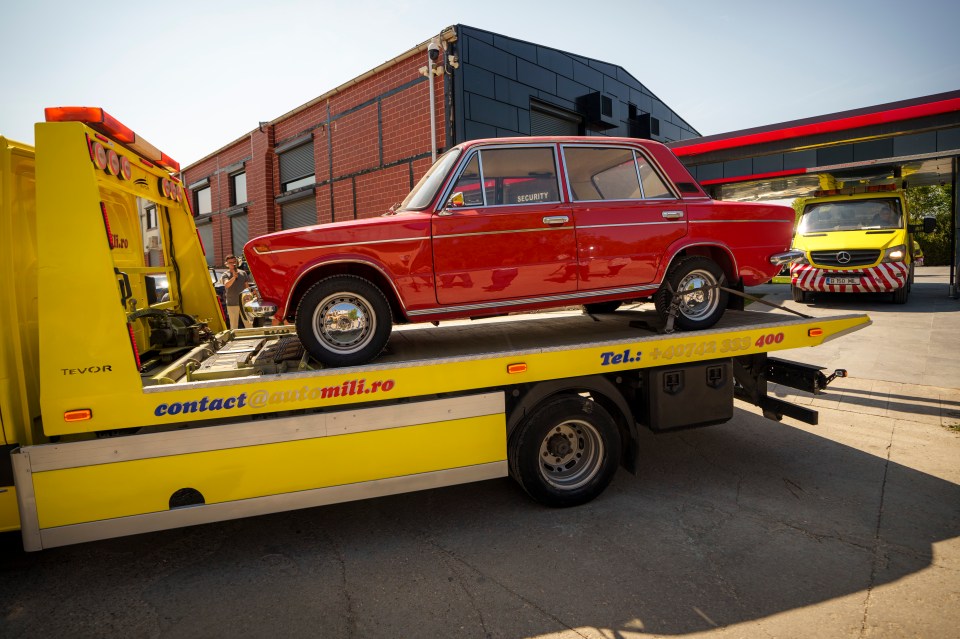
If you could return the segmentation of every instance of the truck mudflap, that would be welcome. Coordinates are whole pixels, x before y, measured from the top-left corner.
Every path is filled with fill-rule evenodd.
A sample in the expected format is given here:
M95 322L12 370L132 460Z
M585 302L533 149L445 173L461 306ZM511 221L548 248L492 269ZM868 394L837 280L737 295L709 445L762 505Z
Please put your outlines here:
M865 293L892 292L907 285L909 277L909 266L902 262L892 262L859 269L827 269L805 264L795 264L791 266L791 281L793 286L803 291L841 293Z

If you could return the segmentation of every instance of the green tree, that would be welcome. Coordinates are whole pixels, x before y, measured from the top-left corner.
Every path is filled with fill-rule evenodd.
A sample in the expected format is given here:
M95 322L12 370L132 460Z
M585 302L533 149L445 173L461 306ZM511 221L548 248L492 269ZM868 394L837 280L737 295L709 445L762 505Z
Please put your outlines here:
M923 217L929 215L935 216L937 223L937 228L933 233L925 234L921 233L915 234L914 238L920 245L923 251L926 265L949 265L951 261L950 248L950 239L952 231L951 214L951 186L919 186L907 188L906 193L911 223L922 223Z

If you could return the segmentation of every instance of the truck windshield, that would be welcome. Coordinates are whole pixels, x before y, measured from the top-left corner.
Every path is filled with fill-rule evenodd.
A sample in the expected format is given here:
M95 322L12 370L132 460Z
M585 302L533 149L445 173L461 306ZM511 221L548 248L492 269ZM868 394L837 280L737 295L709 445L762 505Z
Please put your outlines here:
M884 229L899 229L903 228L899 199L888 198L884 199L866 199L815 203L805 206L797 231L802 234L837 231L850 231Z
M433 199L448 173L456 161L461 151L457 146L446 152L440 157L420 180L399 206L397 210L421 210L427 207Z

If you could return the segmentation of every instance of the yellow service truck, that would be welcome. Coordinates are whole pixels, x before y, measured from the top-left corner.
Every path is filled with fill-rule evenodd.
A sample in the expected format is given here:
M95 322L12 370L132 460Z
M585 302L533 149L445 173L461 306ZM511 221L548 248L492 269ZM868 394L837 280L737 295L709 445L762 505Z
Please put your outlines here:
M914 280L916 260L913 232L933 232L936 221L934 217L925 217L922 225L910 224L905 192L893 184L820 190L811 198L803 200L801 213L792 247L804 254L790 266L793 301L804 303L817 293L890 293L893 303L906 303Z
M386 354L370 366L323 370L306 355L291 326L227 330L176 163L100 108L50 108L35 130L35 148L0 138L0 259L7 277L0 295L0 531L19 530L28 550L513 475L533 498L555 507L582 504L601 493L620 465L633 470L640 427L662 431L724 422L732 418L735 396L760 406L770 418L787 415L815 424L816 412L766 395L768 380L818 392L831 380L820 369L767 357L770 351L816 344L870 324L865 314L815 318L731 310L715 329L691 333L665 333L653 313L631 310L602 315L561 312L396 331ZM160 241L144 242L147 232L158 232Z

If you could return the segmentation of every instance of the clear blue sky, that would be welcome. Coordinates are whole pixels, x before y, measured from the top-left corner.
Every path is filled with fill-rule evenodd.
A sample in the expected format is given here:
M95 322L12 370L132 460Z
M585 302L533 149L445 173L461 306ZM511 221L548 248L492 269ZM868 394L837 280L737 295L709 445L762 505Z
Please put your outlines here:
M465 24L623 66L704 135L718 133L960 89L960 3L955 0L825 0L628 1L614 0L531 2L490 0L467 2L245 0L150 3L125 1L4 0L0 9L2 64L0 68L0 134L32 144L34 122L43 119L43 107L57 105L101 106L185 166L272 119L423 42L451 24Z

